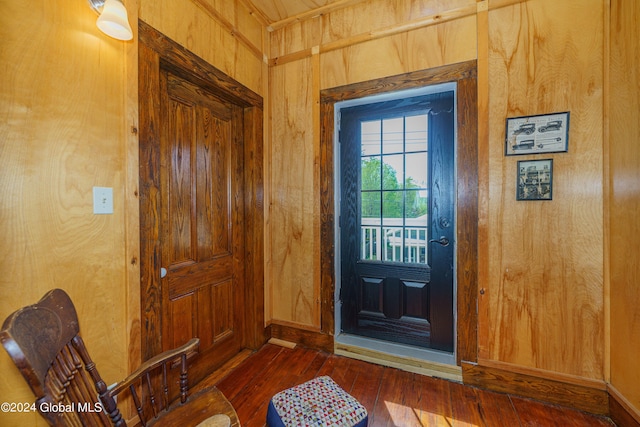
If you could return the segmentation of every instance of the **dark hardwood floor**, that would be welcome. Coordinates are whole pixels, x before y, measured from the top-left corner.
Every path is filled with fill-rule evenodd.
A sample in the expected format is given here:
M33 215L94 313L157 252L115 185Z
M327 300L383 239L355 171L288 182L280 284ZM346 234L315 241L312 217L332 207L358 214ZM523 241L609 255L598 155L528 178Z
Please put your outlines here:
M489 427L534 426L615 426L611 420L569 409L515 396L491 392L449 381L424 376L313 350L298 347L293 349L267 344L256 353L242 357L230 369L206 379L205 383L216 384L235 407L243 427L264 426L267 406L272 396L282 390L322 375L329 375L343 388L361 402L369 411L369 426L485 426Z

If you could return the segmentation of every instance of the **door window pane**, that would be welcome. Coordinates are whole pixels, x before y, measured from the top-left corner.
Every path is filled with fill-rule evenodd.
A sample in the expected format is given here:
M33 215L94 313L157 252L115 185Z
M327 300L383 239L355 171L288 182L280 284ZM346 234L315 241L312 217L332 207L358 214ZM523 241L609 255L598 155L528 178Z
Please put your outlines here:
M402 191L384 191L382 194L382 223L385 225L394 225L403 226L403 206L404 202L403 197L404 196Z
M363 224L361 227L361 235L362 239L361 246L362 250L361 259L366 260L382 260L382 250L381 227L373 225L367 225Z
M400 227L384 227L383 232L384 256L383 260L387 261L402 262L403 260L403 229Z
M377 155L381 153L381 120L376 120L372 121L361 122L361 151L363 156L370 155Z
M428 165L427 160L427 152L418 152L420 153L405 154L406 164L406 173L404 182L407 189L418 188L423 189L427 189L427 169Z
M413 228L407 227L405 230L405 251L404 255L405 257L404 262L411 263L426 263L426 252L427 233L425 228Z
M368 223L366 224L381 225L379 220L381 212L381 194L378 190L374 192L363 192L361 196L361 215L363 224ZM364 220L368 218L372 218L373 222Z
M393 190L402 189L403 187L402 183L404 178L404 154L398 154L396 155L386 155L382 157L383 161L383 183L382 190Z
M398 118L382 120L382 140L383 154L396 153L403 153L404 133L404 121L402 117Z
M423 114L415 116L407 117L405 118L406 134L406 145L405 152L423 151L427 152L427 116Z
M428 195L428 151L427 131L428 119L427 114L421 114L361 122L361 180L360 203L361 259L371 261L387 261L409 263L427 263Z
M410 227L427 227L428 223L428 215L427 194L426 190L407 190L405 193L405 226Z
M374 190L380 190L382 183L382 171L381 156L376 156L372 157L361 157L361 191Z

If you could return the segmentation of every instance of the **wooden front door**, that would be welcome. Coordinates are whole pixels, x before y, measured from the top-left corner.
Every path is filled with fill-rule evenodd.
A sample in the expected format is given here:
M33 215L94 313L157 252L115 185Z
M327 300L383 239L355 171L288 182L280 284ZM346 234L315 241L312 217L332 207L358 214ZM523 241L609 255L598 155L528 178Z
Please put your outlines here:
M247 163L244 154L248 144L253 150L260 127L253 126L262 118L249 101L241 103L226 91L216 89L217 71L196 57L186 64L180 63L189 54L145 25L142 30L151 34L140 45L140 158L142 358L147 360L160 352L177 347L195 336L201 340L198 355L191 360L190 381L199 381L245 347L260 346L263 321L258 312L260 295L254 292L262 287L261 278L247 260L248 256L262 262L261 250L246 233L260 230L258 219L262 217L252 209L253 189L260 190L260 181L255 174L258 164ZM193 72L205 68L214 70L194 77ZM158 52L169 47L177 54ZM244 182L248 182L252 190L247 194Z
M341 109L340 145L341 163L341 201L340 205L342 328L344 332L427 348L454 352L453 293L455 231L454 90L433 94L351 107Z

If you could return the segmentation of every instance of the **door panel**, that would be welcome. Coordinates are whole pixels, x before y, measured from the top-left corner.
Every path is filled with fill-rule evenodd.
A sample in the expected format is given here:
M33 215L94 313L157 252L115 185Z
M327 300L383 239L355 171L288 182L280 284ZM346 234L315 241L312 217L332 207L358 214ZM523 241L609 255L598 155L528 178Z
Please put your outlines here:
M166 275L160 279L162 350L174 348L194 337L200 338L199 356L193 361L196 380L211 372L231 354L238 353L242 344L243 269L244 261L242 196L242 111L240 107L221 100L204 88L199 87L168 71L160 71L160 112L163 119L159 139L160 225L158 231L160 245L158 265L166 269Z
M454 147L454 114L451 110L430 115L430 159L431 181L430 188L432 197L430 223L430 240L438 240L444 237L449 243L445 245L434 242L429 243L428 247L431 270L430 279L430 316L432 324L431 333L432 348L453 351L454 342L453 335L453 298L455 229L454 225L455 211L455 194Z
M453 351L453 261L454 237L454 132L453 91L341 109L340 153L341 157L341 272L342 325L344 332L445 351Z
M144 268L156 285L143 294L143 308L148 311L145 327L145 358L180 345L194 337L200 338L199 354L193 361L191 380L198 381L239 351L243 345L244 261L243 135L243 111L241 107L217 97L207 89L159 67L156 82L158 101L147 111L143 123L147 121L156 138L141 145L152 161L140 168L157 186L145 190L141 214L153 217L141 219L143 238L157 241L156 249L150 265ZM159 299L154 299L151 292L156 286ZM159 274L161 267L166 269L166 275ZM158 312L157 318L150 315Z

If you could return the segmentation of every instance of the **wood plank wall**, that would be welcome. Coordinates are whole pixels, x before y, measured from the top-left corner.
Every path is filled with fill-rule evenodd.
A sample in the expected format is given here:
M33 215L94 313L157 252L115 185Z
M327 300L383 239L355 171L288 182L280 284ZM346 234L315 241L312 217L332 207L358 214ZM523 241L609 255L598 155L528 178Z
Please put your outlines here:
M0 322L19 307L36 302L51 288L65 288L76 304L83 336L108 385L124 377L128 369L128 317L125 279L128 264L126 260L125 200L127 147L125 143L129 130L125 118L125 98L127 91L124 78L127 46L100 33L95 25L96 15L85 2L66 0L51 2L38 0L31 3L19 1L0 2L0 34L2 38L0 78L0 233L3 239L0 248ZM4 350L0 350L0 402L33 402L33 395ZM113 187L114 213L110 215L93 215L92 186ZM45 421L36 413L5 413L0 413L0 425L25 426L43 426Z
M121 42L103 35L95 25L96 15L85 2L62 0L53 3L39 0L28 4L18 0L0 2L0 33L3 39L0 93L0 231L3 235L0 287L0 321L19 307L35 302L51 287L60 287L69 292L77 307L82 333L107 384L121 379L140 362L139 251L137 181L138 172L137 119L137 15L189 48L224 72L262 95L266 91L265 27L253 18L247 8L238 2L197 0L167 1L125 0L134 32L134 42ZM32 402L32 393L4 351L0 351L0 400L10 402ZM114 215L92 215L92 189L94 185L114 188ZM39 426L45 423L37 413L9 413L1 412L0 425Z
M176 1L172 0L140 0L140 19L147 23L194 53L212 65L259 94L264 96L265 85L263 75L266 29L253 17L248 9L240 2L233 1L185 0Z
M610 324L611 334L610 351L611 355L610 392L619 405L612 405L612 417L618 422L618 411L613 411L614 407L622 406L625 411L635 416L635 423L640 424L640 325L639 318L640 308L640 221L638 217L640 210L640 28L640 1L612 0L610 17L611 47L609 68L611 87L608 100L609 164L609 231L610 289L611 319ZM632 425L630 421L618 425Z
M319 276L319 205L317 201L318 175L318 150L314 140L313 96L312 59L307 58L274 68L270 72L270 88L289 87L285 98L270 103L272 117L279 120L272 120L272 146L270 162L273 166L271 180L270 222L272 230L272 239L270 243L273 318L301 325L319 325L320 305L318 284ZM300 81L303 76L310 76L309 82Z
M424 25L412 31L396 33L393 29L414 20L425 19L446 12L450 7L475 6L473 0L452 1L402 1L394 2L364 1L319 17L291 24L271 33L270 103L272 110L271 120L272 168L271 178L272 196L270 225L272 230L283 230L271 237L271 281L273 300L272 322L320 330L320 305L319 236L310 229L318 219L320 186L314 179L318 166L319 132L313 132L313 109L319 101L319 90L468 60L475 58L475 15L436 25ZM370 36L371 31L385 27L392 35L385 37Z
M489 11L489 152L487 212L487 276L480 279L485 292L479 301L480 320L480 360L538 369L537 375L544 375L543 371L603 381L605 361L603 242L603 108L604 3L598 0L572 1L535 0ZM570 110L569 153L504 157L505 118ZM553 200L548 202L515 201L517 160L549 158L554 160Z
M316 165L319 134L313 132L313 110L320 90L473 59L478 59L479 93L480 218L479 288L485 292L479 299L479 364L491 369L563 383L593 391L598 411L606 411L605 395L608 361L607 351L608 333L604 260L605 236L605 110L608 1L503 0L446 2L407 0L391 2L370 1L356 3L274 29L270 36L269 102L274 110L271 116L272 171L269 176L273 195L281 195L271 205L271 230L283 230L271 236L270 282L273 308L272 323L320 331L322 320L306 308L317 306L320 278L317 270L318 242L307 227L316 220L318 187L307 168ZM570 152L545 155L554 160L554 200L547 202L517 202L515 194L517 161L541 156L504 157L505 118L562 111L571 111ZM296 157L305 167L289 164ZM285 198L291 188L293 197Z
M611 342L611 389L626 408L640 409L638 365L634 357L639 353L637 236L638 106L638 3L624 0L453 0L350 0L318 17L282 23L271 34L245 7L246 1L171 0L131 0L141 18L265 98L266 289L265 311L270 322L311 330L321 330L319 261L318 100L322 89L475 59L479 62L479 134L480 178L480 284L485 293L479 307L480 361L491 368L588 385L608 380L607 342ZM67 289L77 303L84 335L108 383L120 378L136 358L136 294L131 286L137 272L135 252L135 183L130 180L134 168L136 88L129 83L136 67L135 47L105 37L94 27L95 15L84 3L68 0L28 3L12 0L0 2L0 34L4 39L0 89L0 144L0 229L2 237L0 318L35 300L54 285ZM504 121L508 116L571 110L569 153L554 155L555 188L552 202L515 202L515 158L503 157ZM0 395L7 401L28 401L32 395L6 355L0 351ZM91 214L91 186L114 186L115 215L100 217ZM40 425L37 414L0 414L0 425ZM611 326L606 311L609 292L603 259L611 260ZM611 3L611 67L606 69L608 8ZM611 90L607 97L605 69L610 72ZM111 307L105 329L103 305ZM610 133L610 153L604 149Z

